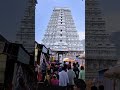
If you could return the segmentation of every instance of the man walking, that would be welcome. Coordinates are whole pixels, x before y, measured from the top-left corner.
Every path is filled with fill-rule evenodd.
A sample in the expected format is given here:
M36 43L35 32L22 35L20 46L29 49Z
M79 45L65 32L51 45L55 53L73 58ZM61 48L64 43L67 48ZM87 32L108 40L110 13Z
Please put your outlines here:
M67 71L68 75L69 81L68 87L68 90L74 90L74 78L76 77L75 73L71 68L70 66L68 69L68 73Z
M67 88L67 86L69 82L68 73L67 75L66 68L64 67L62 67L62 71L60 72L59 73L59 85L61 89L59 90L66 90Z

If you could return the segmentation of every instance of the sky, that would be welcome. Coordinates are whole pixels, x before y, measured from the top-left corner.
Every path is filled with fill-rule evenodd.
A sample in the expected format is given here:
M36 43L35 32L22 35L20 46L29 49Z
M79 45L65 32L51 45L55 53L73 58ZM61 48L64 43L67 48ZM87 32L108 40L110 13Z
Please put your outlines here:
M22 17L23 19L24 11L24 10L26 6L27 0L1 0L0 3L0 34L4 37L9 41L11 42L15 42L16 38L16 32L20 29L21 19Z
M53 11L54 7L68 7L71 11L72 15L76 28L76 29L78 32L80 39L81 40L85 38L85 0L37 0L37 2L38 2L36 6L35 17L35 39L38 43L42 43L41 42L46 31L47 27L48 24Z

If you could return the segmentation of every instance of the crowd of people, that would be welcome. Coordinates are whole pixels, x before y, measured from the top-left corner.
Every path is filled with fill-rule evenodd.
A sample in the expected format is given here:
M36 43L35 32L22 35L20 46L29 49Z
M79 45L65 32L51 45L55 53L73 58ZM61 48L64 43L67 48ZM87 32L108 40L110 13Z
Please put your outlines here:
M76 85L77 87L78 88L82 88L79 90L85 90L86 86L85 81L85 73L84 66L81 66L77 63L79 62L73 63L69 62L67 65L65 61L63 64L61 64L51 63L49 69L47 66L44 60L43 59L42 68L42 80L40 81L44 82L45 87L52 88L54 88L58 90L58 87L61 90L76 90L74 89Z
M40 87L44 87L44 89L46 88L48 90L52 89L51 90L57 89L55 90L88 90L86 89L85 76L85 70L84 66L80 66L78 62L74 63L68 62L69 63L64 62L63 64L53 63L49 63L49 68L46 64L44 59L42 65L42 80L41 80L43 83L44 84ZM101 85L98 87L97 87L93 85L91 88L91 90L104 90L104 86L102 85ZM37 90L41 90L43 89L39 89Z
M41 80L39 84L34 87L36 88L32 89L33 90L87 90L86 87L87 86L85 80L85 73L84 66L81 66L77 63L79 62L73 63L69 62L67 65L65 61L63 64L53 63L48 64L50 65L49 68L46 64L45 60L43 60L41 74L42 72L41 79ZM28 88L23 79L24 78L19 78L19 84L17 88L15 90L32 90L30 89ZM104 90L104 86L102 85L101 85L98 87L97 88L94 84L91 88L91 90Z

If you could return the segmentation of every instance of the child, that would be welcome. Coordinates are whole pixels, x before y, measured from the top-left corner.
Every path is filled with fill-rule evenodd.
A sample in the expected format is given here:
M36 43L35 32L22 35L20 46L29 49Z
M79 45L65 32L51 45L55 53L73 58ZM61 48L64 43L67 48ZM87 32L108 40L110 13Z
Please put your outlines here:
M51 85L54 86L58 86L59 85L59 81L56 76L57 75L53 75L53 76L51 80Z

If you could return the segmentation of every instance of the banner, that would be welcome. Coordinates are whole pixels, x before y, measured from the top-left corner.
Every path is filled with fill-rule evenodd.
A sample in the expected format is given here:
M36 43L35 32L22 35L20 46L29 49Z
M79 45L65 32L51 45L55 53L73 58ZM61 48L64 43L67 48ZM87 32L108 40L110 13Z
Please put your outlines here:
M24 75L21 65L18 65L16 62L14 66L14 71L12 85L13 83L13 90L18 86L19 82L19 78L24 77Z

